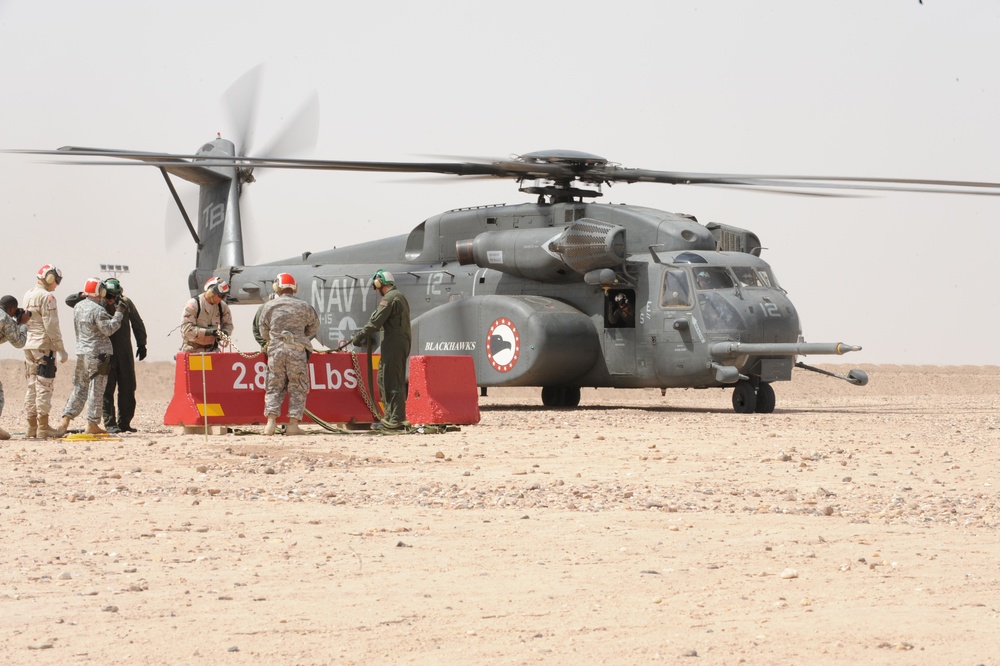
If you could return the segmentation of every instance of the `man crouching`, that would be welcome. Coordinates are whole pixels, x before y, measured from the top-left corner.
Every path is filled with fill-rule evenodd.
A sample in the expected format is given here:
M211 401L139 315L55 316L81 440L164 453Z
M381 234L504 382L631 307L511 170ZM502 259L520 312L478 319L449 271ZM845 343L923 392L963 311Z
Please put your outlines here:
M84 298L74 306L74 325L76 336L77 362L72 393L63 411L60 427L61 435L68 430L71 420L80 414L87 402L87 425L85 432L89 434L108 434L101 426L102 420L103 400L113 349L109 336L121 327L126 305L119 301L114 315L109 315L103 303L106 291L102 281L97 278L89 278L81 294Z

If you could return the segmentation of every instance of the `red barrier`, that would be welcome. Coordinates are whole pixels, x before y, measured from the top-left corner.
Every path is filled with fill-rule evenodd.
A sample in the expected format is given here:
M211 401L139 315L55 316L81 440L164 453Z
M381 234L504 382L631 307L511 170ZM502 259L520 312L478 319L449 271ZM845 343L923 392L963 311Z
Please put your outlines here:
M479 424L478 392L472 356L414 356L410 358L409 391L406 407L407 419L413 424Z
M263 354L248 358L236 353L189 354L179 352L176 356L175 392L164 416L164 425L204 426L207 420L208 425L253 425L265 423L264 405L267 362ZM309 364L310 389L305 407L324 421L335 423L371 423L376 420L364 402L360 389L362 383L367 384L366 355L357 354L361 377L356 369L349 353L312 354ZM279 422L287 422L287 396L282 405ZM371 391L375 401L379 399L377 385ZM373 366L377 370L379 355L373 355Z

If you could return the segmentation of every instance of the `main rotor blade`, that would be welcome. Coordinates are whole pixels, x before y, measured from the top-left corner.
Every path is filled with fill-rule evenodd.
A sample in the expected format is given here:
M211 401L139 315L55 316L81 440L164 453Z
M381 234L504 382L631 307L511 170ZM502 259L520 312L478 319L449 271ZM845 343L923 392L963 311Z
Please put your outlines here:
M14 150L4 151L43 155L125 159L138 161L146 165L162 167L185 165L202 169L244 167L271 169L294 169L441 174L459 176L485 176L522 181L528 179L548 179L564 187L575 181L594 184L633 183L652 183L771 189L788 191L821 189L876 192L880 191L995 196L1000 195L1000 183L984 181L843 176L819 176L720 174L623 168L608 164L576 164L560 162L527 162L517 158L487 162L392 162L325 160L269 157L265 158L211 156L67 147L56 151L46 150ZM123 164L94 160L73 160L77 164L100 165Z

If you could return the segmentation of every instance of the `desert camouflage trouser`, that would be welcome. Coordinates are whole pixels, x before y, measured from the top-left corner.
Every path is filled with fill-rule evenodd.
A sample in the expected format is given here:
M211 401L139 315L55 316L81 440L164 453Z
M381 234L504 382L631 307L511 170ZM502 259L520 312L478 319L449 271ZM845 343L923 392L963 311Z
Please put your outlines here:
M62 413L64 417L74 418L82 412L85 402L87 407L86 417L88 422L101 424L102 418L104 393L107 382L107 376L98 372L100 361L96 354L87 354L78 357L74 379L73 391Z
M27 385L24 405L27 417L30 419L49 415L51 408L51 402L54 389L54 378L39 377L37 373L38 365L41 359L48 354L48 350L25 350L25 374Z
M279 416L281 405L287 392L289 398L288 417L299 420L302 418L309 389L308 364L305 350L297 349L281 348L270 353L268 357L268 369L266 381L265 416Z

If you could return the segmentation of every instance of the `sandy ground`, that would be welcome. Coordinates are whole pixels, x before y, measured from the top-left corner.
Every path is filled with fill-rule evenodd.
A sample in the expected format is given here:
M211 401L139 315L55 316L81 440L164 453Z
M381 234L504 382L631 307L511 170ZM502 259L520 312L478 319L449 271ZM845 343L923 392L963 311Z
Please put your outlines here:
M172 364L140 364L138 433L105 442L24 440L21 364L0 363L7 402L0 424L17 435L0 445L0 651L6 664L250 664L413 663L535 664L643 663L738 664L996 664L1000 653L1000 413L1000 367L866 366L873 381L864 389L804 372L777 387L778 405L773 415L734 415L728 391L584 391L580 410L542 409L535 389L496 390L481 400L482 424L439 435L184 436L161 424L172 389ZM57 377L60 409L68 393L72 362Z

